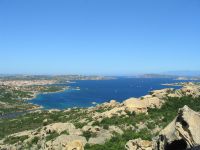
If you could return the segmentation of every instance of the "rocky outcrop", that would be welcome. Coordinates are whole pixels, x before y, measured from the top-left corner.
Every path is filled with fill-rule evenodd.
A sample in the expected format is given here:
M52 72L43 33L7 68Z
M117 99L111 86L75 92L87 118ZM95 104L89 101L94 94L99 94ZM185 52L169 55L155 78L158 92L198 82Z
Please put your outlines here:
M18 142L13 145L7 144L3 144L6 139L6 137L4 140L0 141L0 149L10 150L21 149L26 149L27 144L36 141L33 146L39 146L42 148L40 149L49 150L55 149L58 150L64 150L62 149L72 150L76 149L79 150L83 150L84 145L87 143L86 138L82 136L82 132L80 129L76 129L74 125L71 123L52 123L54 124L47 125L42 127L34 130L25 131L13 134L8 137L13 138L17 138L26 137L26 139L22 142ZM35 148L31 148L34 150L38 149L37 147ZM49 136L52 139L47 140Z
M147 113L149 108L161 108L161 107L165 102L166 97L177 97L179 98L185 96L191 96L194 98L195 98L200 96L200 86L196 84L192 83L187 83L187 84L180 85L183 86L183 87L177 90L173 89L174 88L169 88L158 90L151 91L150 94L139 98L130 98L126 100L121 103L116 102L115 100L110 100L112 101L108 102L98 105L94 108L91 109L91 111L97 110L104 109L105 111L101 113L96 113L91 117L94 119L98 121L100 121L104 118L110 118L114 116L120 116L128 114L126 113L127 111L131 112L140 113Z
M123 111L125 111L125 107L116 107L112 109L104 112L102 113L97 113L91 118L98 120L99 119L100 120L104 118L110 118L114 116L118 116L125 115L127 114Z
M122 115L126 116L127 114L127 112L144 113L147 113L149 107L150 108L159 108L161 107L163 103L162 100L155 96L149 95L139 98L130 98L126 100L122 103L120 104L113 100L108 103L103 103L103 104L96 107L96 108L100 109L104 108L110 108L110 109L105 111L101 113L96 113L91 117L94 119L98 121L100 121L104 118L110 118L114 116L122 116ZM162 90L161 92L163 92ZM159 93L158 91L157 93Z
M149 107L150 108L159 108L161 106L161 102L159 98L151 96L152 95L148 95L146 96L145 96L141 98L131 98L124 101L123 103L125 107L125 109L131 112L142 113L146 113Z
M43 127L41 131L45 131L45 134L50 133L57 132L59 134L64 131L65 131L69 134L77 135L81 135L82 133L80 129L76 129L74 125L71 123L55 123L48 125L44 127Z
M51 140L45 143L45 145L44 150L53 150L51 149L60 150L66 150L64 149L71 150L75 150L73 149L80 150L84 150L84 145L85 145L87 141L86 141L85 137L74 135L61 135L56 138L57 139Z
M166 95L169 97L180 97L178 98L185 96L190 96L194 98L196 98L200 96L200 88L199 84L194 83L190 82L188 83L176 83L171 85L174 86L172 85L177 86L183 86L183 87L177 90L172 90Z
M82 142L77 140L75 141L74 141L68 144L66 148L68 150L84 150L84 146Z
M191 97L195 98L200 96L200 87L192 83L188 84L181 89L182 93L183 93L187 96L193 96Z
M128 150L153 150L152 147L152 142L145 140L143 140L139 138L140 139L131 140L126 143L125 148Z
M175 89L171 88L167 88L165 89L157 90L151 91L151 95L154 97L156 97L160 99L163 99L164 98Z
M188 148L192 148L200 145L200 113L194 111L187 106L182 107L184 108L179 109L178 115L166 128L161 131L159 136L155 143L154 149L157 150L184 150Z
M93 145L96 144L104 144L105 142L113 137L113 134L107 130L102 129L102 131L101 129L98 133L97 131L95 137L93 137L89 138L88 143L89 144Z
M108 140L110 140L113 136L114 133L121 134L123 134L123 132L119 127L115 126L109 126L108 129L103 129L102 127L96 126L91 126L87 125L83 127L82 130L84 132L90 132L93 136L88 139L88 144L94 145L95 144L103 144Z

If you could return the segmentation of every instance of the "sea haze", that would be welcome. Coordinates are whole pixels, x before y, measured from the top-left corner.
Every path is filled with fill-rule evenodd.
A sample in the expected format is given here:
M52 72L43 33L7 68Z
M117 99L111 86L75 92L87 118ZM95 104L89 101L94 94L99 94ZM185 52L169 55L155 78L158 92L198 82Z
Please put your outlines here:
M43 106L46 109L61 109L75 107L86 107L93 106L92 102L100 103L107 102L113 99L118 101L121 102L126 99L132 97L138 97L143 96L147 94L151 91L153 90L167 88L171 88L172 86L165 86L161 84L169 83L182 82L180 81L176 81L172 79L168 79L138 78L119 78L121 79L111 80L102 80L90 81L86 80L80 81L75 81L75 83L66 84L72 87L72 89L57 93L41 94L39 95L34 99L29 102ZM77 88L75 87L80 87L80 90L73 90L73 88ZM181 88L179 87L175 87L173 86L173 88Z

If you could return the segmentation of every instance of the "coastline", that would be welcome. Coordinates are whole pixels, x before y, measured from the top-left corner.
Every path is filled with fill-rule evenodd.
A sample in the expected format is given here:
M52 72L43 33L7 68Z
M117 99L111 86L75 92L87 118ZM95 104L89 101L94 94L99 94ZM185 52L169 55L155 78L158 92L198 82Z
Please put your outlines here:
M113 99L117 100L119 103L120 102L131 97L135 97L132 95L128 97L121 100L118 100L114 98L112 98L112 97L108 99L102 100L102 102L100 102L94 98L93 100L89 100L87 104L87 105L83 102L78 101L77 105L72 105L74 106L68 105L67 106L67 101L60 102L61 104L65 102L66 103L66 107L62 106L58 106L54 107L53 106L54 101L53 103L53 98L44 96L45 103L44 101L44 103L40 101L40 102L36 100L35 103L36 104L43 106L44 110L45 108L49 110L50 109L57 109L62 110L66 108L72 108L76 107L81 108L86 108L96 106L97 104L101 104L107 101L109 101ZM160 86L156 88L153 88L153 90L162 90L170 88L171 87L164 87ZM52 92L40 93L37 95L43 94L47 94L63 92L65 90L60 90L62 91ZM166 82L166 84L162 84L162 82L158 85L171 86L175 86L176 83L167 84ZM141 97L148 95L148 93L151 93L152 89L147 91L145 90L144 90L145 92L146 93L138 97ZM49 103L48 105L46 99L49 98L50 98L50 103L52 103L51 106ZM80 87L77 88L77 87L72 87L73 90L81 90L80 89ZM177 87L181 87L184 85L179 85L181 86L177 86ZM56 99L57 97L52 96ZM81 86L79 84L76 86ZM59 102L59 98L58 99L58 104ZM84 103L85 104L80 104L80 103ZM32 100L35 98L30 99ZM83 89L85 88L83 87L82 87ZM37 97L38 96L34 97L37 98ZM177 89L179 88L174 88ZM92 94L91 92L90 94ZM57 96L59 97L59 95ZM139 96L135 96L137 97ZM62 93L61 94L62 96ZM67 97L66 98L67 100Z

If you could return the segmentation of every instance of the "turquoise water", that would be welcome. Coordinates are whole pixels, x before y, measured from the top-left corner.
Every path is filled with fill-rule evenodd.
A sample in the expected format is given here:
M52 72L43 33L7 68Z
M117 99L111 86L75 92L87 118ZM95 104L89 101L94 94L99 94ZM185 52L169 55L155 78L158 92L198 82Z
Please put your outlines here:
M153 79L133 78L122 78L114 80L85 81L75 81L75 83L67 84L67 85L72 87L72 89L71 90L67 90L63 92L46 94L41 94L39 95L34 99L29 102L43 106L46 109L61 109L73 107L84 107L93 106L92 102L101 103L109 101L112 99L116 100L120 102L128 98L133 97L138 97L143 96L147 94L152 90L167 88L171 88L172 86L165 86L160 84L171 83L180 82L182 81L176 81L172 79ZM72 90L76 87L80 87L80 90ZM181 87L172 87L174 88L179 88Z

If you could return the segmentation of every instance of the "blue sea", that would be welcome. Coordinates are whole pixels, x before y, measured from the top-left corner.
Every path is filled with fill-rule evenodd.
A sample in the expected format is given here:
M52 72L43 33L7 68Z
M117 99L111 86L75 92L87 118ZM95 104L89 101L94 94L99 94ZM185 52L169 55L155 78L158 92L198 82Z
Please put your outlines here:
M126 99L132 97L138 97L143 96L149 93L150 91L159 89L168 88L179 88L181 87L169 86L165 86L161 84L180 82L182 81L176 81L172 79L144 78L117 78L119 79L109 80L98 80L94 81L88 80L75 81L75 83L66 84L66 85L71 87L72 88L63 92L56 93L42 94L39 95L34 99L30 101L31 103L40 105L44 107L46 109L61 109L75 107L86 107L93 106L92 102L100 103L107 102L113 99L118 101L121 102ZM73 89L80 86L80 90L75 90Z

